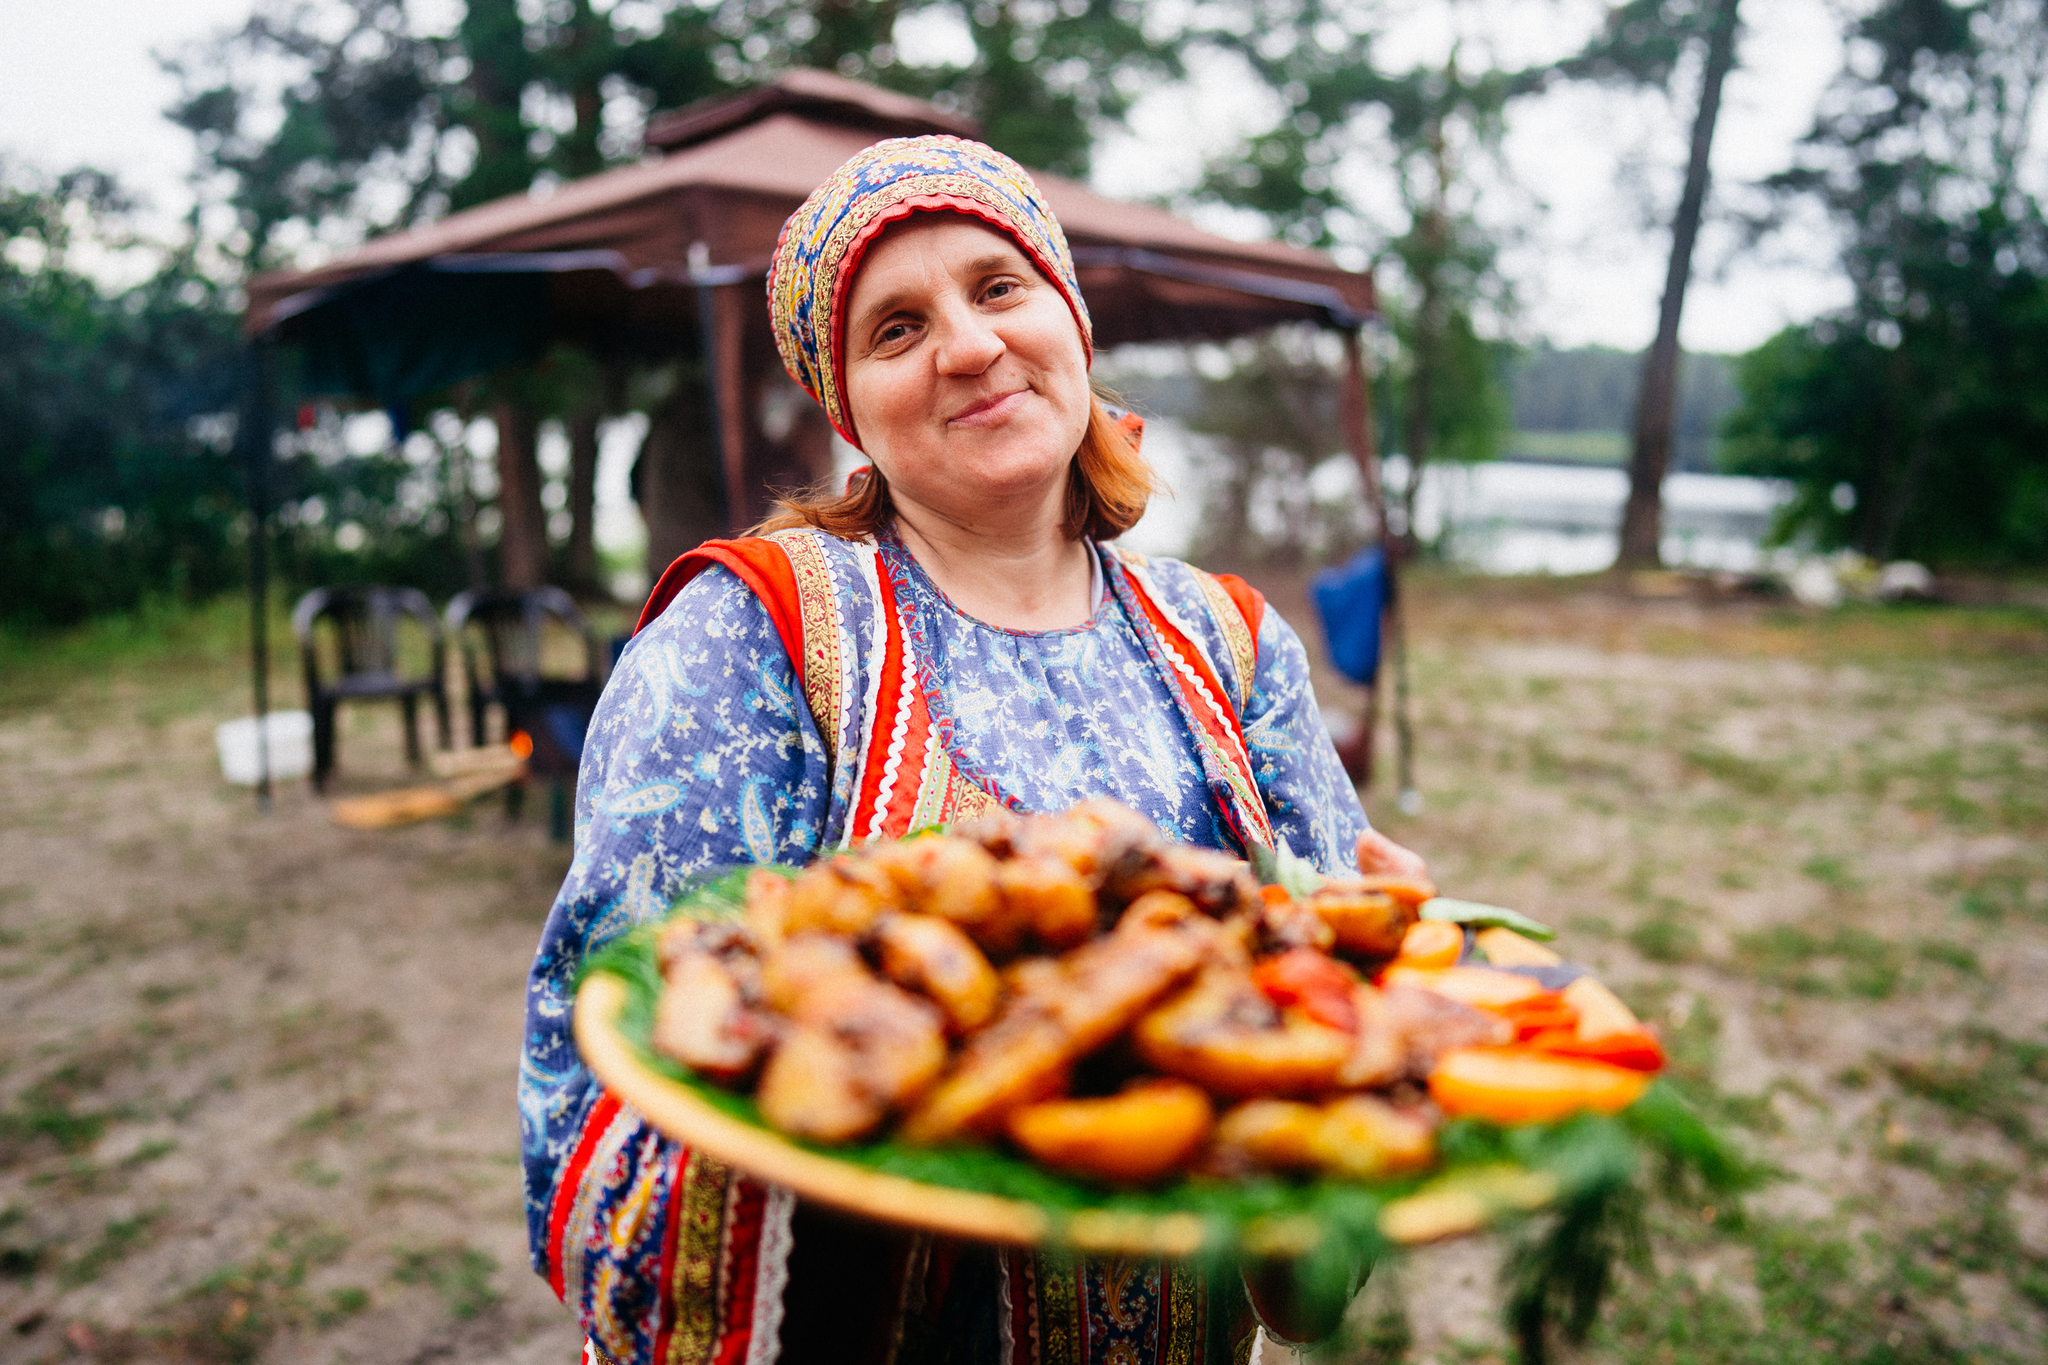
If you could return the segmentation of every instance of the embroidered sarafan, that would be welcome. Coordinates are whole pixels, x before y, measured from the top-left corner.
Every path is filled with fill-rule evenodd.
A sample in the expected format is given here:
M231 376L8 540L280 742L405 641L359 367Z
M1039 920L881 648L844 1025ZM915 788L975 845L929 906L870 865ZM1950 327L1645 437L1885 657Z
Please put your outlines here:
M844 306L862 254L887 225L917 212L946 211L973 216L1011 237L1066 299L1092 361L1092 326L1064 232L1028 172L1012 159L981 143L943 134L880 141L854 155L806 200L784 225L767 284L774 338L789 374L822 405L836 430L857 448L861 444L843 395Z
M960 613L896 540L860 545L801 530L703 566L626 650L590 725L575 811L575 852L531 976L520 1092L529 1223L536 1266L576 1310L596 1345L619 1362L773 1360L790 1247L792 1200L660 1137L598 1089L578 1060L568 1024L575 967L590 948L663 913L692 873L740 863L804 863L822 850L999 802L1024 810L1057 810L1096 794L1120 798L1181 841L1239 852L1251 838L1285 845L1329 872L1351 867L1364 819L1317 714L1301 643L1275 612L1247 617L1216 583L1177 561L1103 554L1105 592L1089 622L1069 630L1015 633ZM1084 1262L930 1247L916 1262L937 1278L904 1289L901 1365L950 1358L1061 1365L1115 1361L1191 1362L1228 1360L1243 1334L1225 1329L1227 1286L1206 1286L1194 1271L1135 1262Z

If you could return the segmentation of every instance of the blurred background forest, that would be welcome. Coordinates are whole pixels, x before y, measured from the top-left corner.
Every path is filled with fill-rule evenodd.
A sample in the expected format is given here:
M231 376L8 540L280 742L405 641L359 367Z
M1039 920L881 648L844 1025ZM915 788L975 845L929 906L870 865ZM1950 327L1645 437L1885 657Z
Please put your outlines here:
M1640 356L1598 347L1556 349L1521 307L1506 248L1539 203L1507 179L1499 148L1529 100L1577 81L1639 91L1712 137L1701 103L1745 57L1735 0L1626 0L1557 61L1490 65L1488 43L1452 41L1440 60L1383 58L1386 30L1428 8L1481 28L1479 6L1244 0L1165 7L1110 0L846 3L842 0L478 0L448 8L385 0L257 0L247 22L159 54L183 91L167 116L191 134L193 209L176 232L146 226L123 186L96 169L0 164L0 616L16 628L58 625L154 599L202 600L241 579L249 527L234 451L241 288L254 271L313 262L372 236L509 194L533 194L639 157L646 118L798 65L819 66L926 98L978 120L992 142L1030 165L1085 177L1094 146L1148 90L1223 80L1263 114L1170 205L1375 267L1387 306L1375 339L1380 450L1407 463L1517 459L1625 464L1645 373ZM1779 172L1755 183L1713 185L1671 201L1647 172L1615 196L1658 234L1708 218L1760 254L1792 223L1825 229L1847 302L1735 356L1671 353L1676 385L1669 467L1769 475L1793 484L1773 535L1809 547L1999 569L2048 562L2048 236L2038 133L2048 36L2039 0L1872 0L1840 8L1843 61ZM695 376L675 366L606 371L567 352L429 396L394 421L305 402L277 450L275 539L287 583L404 580L440 594L502 578L511 538L544 536L549 579L598 591L627 563L600 563L594 487L600 429L631 443ZM1342 458L1329 339L1283 336L1202 357L1167 386L1204 444L1198 547L1247 562L1304 542L1299 517L1252 514L1308 498L1317 469ZM508 470L540 507L500 507Z

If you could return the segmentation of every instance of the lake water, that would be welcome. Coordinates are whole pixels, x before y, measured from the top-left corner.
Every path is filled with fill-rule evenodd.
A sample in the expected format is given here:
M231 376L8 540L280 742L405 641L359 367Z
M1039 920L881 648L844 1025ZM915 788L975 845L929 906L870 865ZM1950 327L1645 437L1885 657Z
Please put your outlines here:
M1622 469L1500 460L1473 465L1438 465L1426 467L1416 501L1418 532L1425 540L1440 541L1450 561L1490 574L1584 574L1613 565L1628 480ZM1791 486L1779 480L1681 472L1665 479L1662 556L1667 565L1742 572L1763 570L1768 555L1760 546L1778 510L1791 498ZM1200 439L1169 418L1153 418L1146 424L1145 451L1172 491L1157 500L1123 542L1147 553L1180 554L1194 538L1204 488L1191 443ZM1341 503L1361 498L1355 466L1340 458L1318 467L1310 483L1318 501ZM1398 455L1385 463L1390 499L1407 485L1407 462Z

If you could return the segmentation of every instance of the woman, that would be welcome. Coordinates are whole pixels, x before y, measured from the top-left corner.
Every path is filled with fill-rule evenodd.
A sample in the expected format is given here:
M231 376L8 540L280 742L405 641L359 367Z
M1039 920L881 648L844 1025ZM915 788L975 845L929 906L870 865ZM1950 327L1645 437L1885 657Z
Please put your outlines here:
M879 143L849 160L787 223L768 285L777 341L789 370L873 464L842 495L786 503L758 537L704 545L665 573L590 725L578 794L575 857L549 920L532 976L521 1097L529 1222L536 1267L582 1315L594 1360L685 1362L1189 1361L1241 1358L1251 1339L1241 1288L1180 1267L1068 1261L910 1236L815 1210L657 1135L593 1084L568 1034L575 965L591 947L662 912L690 874L723 864L808 861L820 851L1004 804L1050 811L1105 793L1136 807L1178 840L1235 851L1283 843L1324 870L1421 871L1420 859L1369 830L1316 711L1300 641L1243 583L1102 547L1137 521L1154 483L1132 439L1090 394L1091 328L1063 234L1025 171L987 146L930 136Z

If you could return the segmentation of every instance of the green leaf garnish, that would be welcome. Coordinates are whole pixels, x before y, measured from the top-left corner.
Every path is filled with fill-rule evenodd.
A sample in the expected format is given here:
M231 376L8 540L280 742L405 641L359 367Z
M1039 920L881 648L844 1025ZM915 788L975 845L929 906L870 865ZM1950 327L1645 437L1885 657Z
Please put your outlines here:
M1424 902L1419 909L1420 918L1486 927L1505 927L1530 938L1547 941L1556 938L1556 931L1544 924L1510 909L1440 896Z

